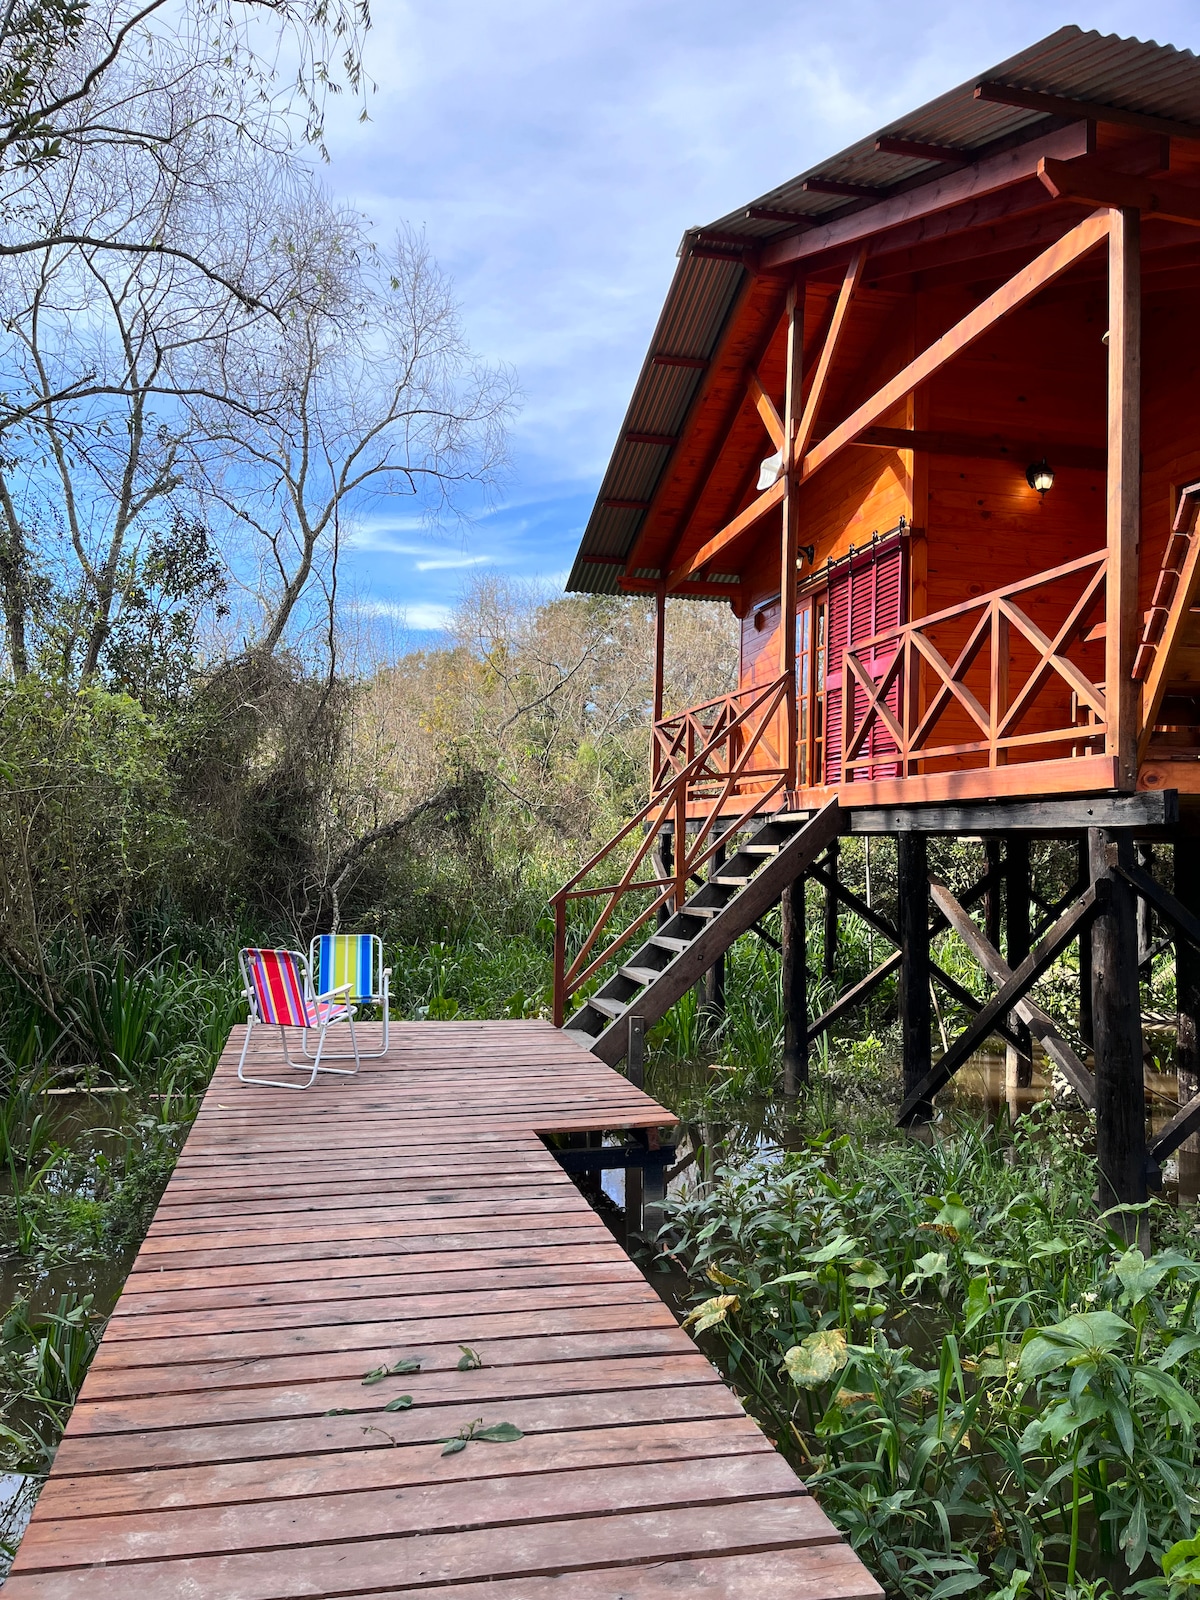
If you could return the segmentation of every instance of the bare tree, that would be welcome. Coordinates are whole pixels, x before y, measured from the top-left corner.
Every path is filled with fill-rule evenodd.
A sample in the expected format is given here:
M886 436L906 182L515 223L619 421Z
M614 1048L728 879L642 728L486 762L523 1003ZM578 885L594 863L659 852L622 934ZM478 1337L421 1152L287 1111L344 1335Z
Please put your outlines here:
M503 462L505 426L515 398L510 374L475 361L465 344L451 291L420 237L404 233L386 259L375 252L360 218L319 203L311 193L276 229L272 251L292 272L287 318L247 322L198 354L206 361L219 349L219 361L202 372L191 366L180 385L192 389L193 457L209 507L221 509L232 542L231 569L240 574L256 615L248 623L248 648L269 656L301 621L310 597L327 607L336 584L338 548L344 524L381 496L404 496L429 513L453 513L464 485L492 484ZM212 395L240 395L239 413Z
M191 78L158 94L153 119L171 159L127 163L111 150L84 144L29 181L39 210L63 231L95 238L135 233L164 242L187 240L188 252L145 255L109 251L98 244L55 244L0 264L8 336L2 359L9 382L9 452L0 462L0 584L10 665L17 676L30 668L30 621L52 634L60 668L87 678L95 673L125 595L139 583L139 551L146 536L196 520L180 453L195 387L181 388L213 365L196 359L196 348L228 339L231 330L288 314L289 278L262 261L258 240L279 195L303 180L291 171L286 153L250 149L198 112L199 79ZM205 399L237 411L239 397L206 392ZM233 280L256 285L253 297L228 292ZM207 266L188 259L199 250Z

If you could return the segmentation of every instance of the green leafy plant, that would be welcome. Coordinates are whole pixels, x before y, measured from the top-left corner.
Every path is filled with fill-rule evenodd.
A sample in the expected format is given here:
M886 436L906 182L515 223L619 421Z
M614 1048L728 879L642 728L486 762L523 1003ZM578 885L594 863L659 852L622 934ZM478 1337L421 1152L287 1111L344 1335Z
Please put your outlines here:
M522 1430L507 1422L484 1424L481 1418L468 1424L455 1435L438 1440L445 1446L440 1453L445 1457L465 1450L468 1444L475 1441L496 1442L514 1442L524 1437Z

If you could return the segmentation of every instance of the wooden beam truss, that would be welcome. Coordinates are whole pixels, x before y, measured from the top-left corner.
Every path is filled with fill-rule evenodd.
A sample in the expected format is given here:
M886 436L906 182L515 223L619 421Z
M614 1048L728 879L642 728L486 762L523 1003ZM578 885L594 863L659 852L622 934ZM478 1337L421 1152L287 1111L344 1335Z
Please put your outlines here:
M978 1012L971 1022L920 1081L909 1092L899 1110L897 1120L903 1126L920 1113L920 1109L939 1091L994 1030L998 1019L1015 1008L1047 969L1090 924L1104 902L1111 886L1103 878L1089 886Z

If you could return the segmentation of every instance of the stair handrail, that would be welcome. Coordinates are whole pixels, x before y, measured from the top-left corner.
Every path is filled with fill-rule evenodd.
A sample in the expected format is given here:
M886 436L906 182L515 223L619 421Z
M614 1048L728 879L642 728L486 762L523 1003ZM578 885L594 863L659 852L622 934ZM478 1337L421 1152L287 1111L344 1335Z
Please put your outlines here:
M791 674L785 674L763 686L747 706L711 738L666 785L660 785L636 814L563 885L549 899L555 915L553 1014L556 1027L563 1024L566 1000L672 897L681 905L688 878L711 859L721 843L720 836L702 848L717 819L740 779L770 720L791 683ZM689 785L719 746L729 742L755 712L765 707L763 719L724 778L721 791L702 820L691 852L677 848L674 876L634 881L634 875L655 843L663 825L674 811L678 839L684 841ZM606 893L609 899L569 968L566 964L566 910L569 900L598 897ZM577 886L614 848L653 817L619 884L582 889ZM646 889L662 891L596 958L586 960L625 894ZM725 833L739 830L781 791L787 777L781 771L772 784L750 796L750 803Z

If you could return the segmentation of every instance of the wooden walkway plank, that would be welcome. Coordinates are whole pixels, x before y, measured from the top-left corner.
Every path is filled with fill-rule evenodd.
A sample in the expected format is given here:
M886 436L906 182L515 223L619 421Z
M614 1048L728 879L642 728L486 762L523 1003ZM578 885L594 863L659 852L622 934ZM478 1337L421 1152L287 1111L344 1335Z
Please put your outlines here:
M715 1600L874 1600L881 1592L547 1150L540 1134L664 1128L672 1115L545 1023L396 1025L387 1057L365 1062L358 1078L324 1078L303 1095L237 1084L235 1030L96 1356L8 1582L6 1600L311 1600L352 1595L539 1600L567 1592L584 1600L647 1600L689 1592ZM442 1442L481 1422L510 1422L522 1437L442 1454ZM275 1076L283 1069L277 1036L261 1031L250 1058ZM420 1358L420 1371L364 1386L364 1373L403 1357ZM463 1346L480 1352L482 1367L460 1368ZM413 1405L390 1413L386 1403L406 1393Z

